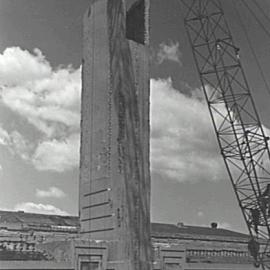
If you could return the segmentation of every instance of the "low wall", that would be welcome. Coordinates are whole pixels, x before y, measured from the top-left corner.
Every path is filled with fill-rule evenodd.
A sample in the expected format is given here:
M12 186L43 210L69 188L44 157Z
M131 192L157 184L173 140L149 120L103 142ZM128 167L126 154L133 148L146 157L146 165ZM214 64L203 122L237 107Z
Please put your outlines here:
M74 270L70 263L60 263L45 261L0 261L0 269L3 270L18 270L16 269L25 270Z

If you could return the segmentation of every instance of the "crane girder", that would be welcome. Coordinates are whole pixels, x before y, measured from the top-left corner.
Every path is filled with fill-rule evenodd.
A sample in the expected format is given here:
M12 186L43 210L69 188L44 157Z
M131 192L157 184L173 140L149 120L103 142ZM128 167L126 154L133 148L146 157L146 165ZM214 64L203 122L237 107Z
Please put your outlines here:
M207 102L220 150L234 190L250 234L250 250L256 265L260 264L264 267L270 267L270 248L269 244L270 234L270 154L268 144L269 139L266 135L259 117L240 59L240 50L234 43L228 24L225 18L223 9L219 0L181 0L186 9L186 14L184 20L186 30L205 97ZM260 249L257 250L256 246L260 244Z

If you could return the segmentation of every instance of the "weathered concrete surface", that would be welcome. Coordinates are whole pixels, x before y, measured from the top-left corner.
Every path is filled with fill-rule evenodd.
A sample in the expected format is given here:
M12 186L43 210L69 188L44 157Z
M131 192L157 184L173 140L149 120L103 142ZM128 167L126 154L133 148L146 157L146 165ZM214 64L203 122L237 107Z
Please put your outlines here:
M80 180L80 211L81 235L87 239L92 239L108 241L108 262L118 261L118 269L126 269L147 270L151 268L150 217L150 184L149 161L149 76L148 47L141 43L147 43L148 28L147 18L145 18L145 29L138 29L138 33L133 28L131 34L135 40L145 38L145 42L139 42L131 41L126 38L126 15L125 4L132 5L136 1L104 0L94 1L85 17L84 26L83 82L82 101L81 145ZM140 8L145 6L143 15L147 14L146 8L150 6L148 1L139 0ZM135 6L134 11L135 15L129 14L135 20L140 17Z
M112 99L110 87L110 71L108 37L107 5L106 1L96 1L90 8L85 17L84 23L83 74L82 72L83 82L82 96L81 141L80 180L80 213L81 233L96 239L102 239L113 240L113 233L115 220L112 202L111 181L112 176L111 174L112 136L111 132L112 128Z
M147 66L145 61L147 56L134 51L142 51L144 47L132 47L126 38L125 19L124 10L120 1L109 1L108 14L110 28L110 47L112 80L114 104L118 120L118 132L117 136L118 148L118 160L119 172L123 180L124 195L122 203L125 209L125 215L126 229L124 234L120 234L124 243L129 238L128 248L130 248L131 256L130 256L134 269L150 269L150 230L149 226L150 222L149 191L149 175L144 172L149 170L149 166L145 166L144 162L148 163L145 157L150 158L144 149L149 147L149 136L148 129L141 129L145 124L149 125L142 117L145 112L143 109L149 105L149 91L146 101L142 96L145 96L144 88L149 89L149 85L136 84L141 78L142 82L149 74L143 74L138 71L141 67L139 61L143 66ZM141 103L139 100L139 91L143 92L141 97ZM147 134L148 141L145 140L144 134ZM134 53L133 58L131 51L133 48Z

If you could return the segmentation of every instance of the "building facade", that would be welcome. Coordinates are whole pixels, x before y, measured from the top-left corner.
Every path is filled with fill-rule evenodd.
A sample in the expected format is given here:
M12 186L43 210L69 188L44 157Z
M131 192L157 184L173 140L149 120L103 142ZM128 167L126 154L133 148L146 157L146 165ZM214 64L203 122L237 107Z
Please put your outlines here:
M79 251L85 255L81 259L81 265L89 265L90 261L96 268L89 269L116 269L113 262L104 261L108 256L108 249L105 241L83 240L79 237L80 226L79 218L77 217L46 215L18 212L0 211L0 269L22 269L17 265L25 265L23 269L36 269L37 265L41 269L76 269L75 253ZM248 252L247 243L249 239L248 235L212 226L206 227L194 226L190 226L180 223L176 225L172 224L151 223L152 261L153 270L205 269L214 269L218 270L225 269L254 269L252 259ZM94 258L91 248L91 246L95 250ZM99 255L96 251L99 250Z

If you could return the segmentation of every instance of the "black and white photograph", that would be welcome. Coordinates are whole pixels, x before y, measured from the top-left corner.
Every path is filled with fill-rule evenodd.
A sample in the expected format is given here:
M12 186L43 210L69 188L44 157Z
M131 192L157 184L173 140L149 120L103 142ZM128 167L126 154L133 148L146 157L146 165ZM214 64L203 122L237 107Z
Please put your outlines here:
M265 270L270 269L270 22L270 0L0 0L0 270Z

